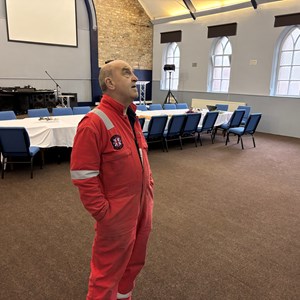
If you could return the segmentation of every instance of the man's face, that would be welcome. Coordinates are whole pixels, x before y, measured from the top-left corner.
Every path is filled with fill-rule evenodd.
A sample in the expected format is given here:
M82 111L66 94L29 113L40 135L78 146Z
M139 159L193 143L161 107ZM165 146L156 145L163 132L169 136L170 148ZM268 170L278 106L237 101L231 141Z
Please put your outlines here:
M114 85L114 92L115 92L117 96L119 101L120 101L124 104L130 104L134 99L138 97L138 92L137 88L136 83L138 79L133 72L133 70L130 65L129 66L126 62L120 61L116 61L112 72L112 81Z

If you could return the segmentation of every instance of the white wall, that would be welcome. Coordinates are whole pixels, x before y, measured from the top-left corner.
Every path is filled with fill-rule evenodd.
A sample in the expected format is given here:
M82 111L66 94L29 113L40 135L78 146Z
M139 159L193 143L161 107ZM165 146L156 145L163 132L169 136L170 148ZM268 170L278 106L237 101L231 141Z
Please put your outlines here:
M35 44L16 42L9 42L7 38L7 31L6 16L4 0L0 0L0 87L13 86L21 86L30 85L38 89L55 89L55 83L46 75L45 70L56 80L61 87L61 92L64 93L68 92L77 93L78 102L92 102L91 89L90 45L88 16L84 0L76 0L77 12L78 48L59 46Z
M167 91L159 91L159 82L161 78L162 56L165 44L160 44L160 33L177 30L182 30L182 40L179 44L181 54L179 91L174 93L178 100L190 103L192 98L215 99L235 101L244 101L253 106L256 112L263 112L263 118L258 129L261 131L276 134L300 137L300 120L299 116L300 108L300 98L270 97L270 85L274 48L278 38L285 27L274 27L274 16L300 12L300 0L285 0L273 3L259 5L257 10L249 8L197 18L196 22L191 19L177 22L154 25L153 62L153 86L152 97L154 102L163 102ZM207 39L207 26L218 25L237 22L237 35L229 38L232 44L233 51L230 87L228 94L213 94L207 93L207 76L209 55L214 39ZM257 60L257 65L249 65L250 60ZM192 67L192 63L197 63L197 67ZM290 116L285 120L281 119L286 116Z

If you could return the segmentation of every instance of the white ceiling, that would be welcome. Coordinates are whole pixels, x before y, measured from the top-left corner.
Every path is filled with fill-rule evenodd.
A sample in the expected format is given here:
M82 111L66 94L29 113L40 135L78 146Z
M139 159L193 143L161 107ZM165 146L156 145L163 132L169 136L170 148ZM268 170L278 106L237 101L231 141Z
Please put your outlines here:
M190 16L189 11L182 0L138 0L154 24L169 21L187 18L191 17ZM252 5L250 0L190 0L196 9L196 12L193 14L197 17L203 15L242 8L247 7L251 7ZM282 0L256 0L258 5L264 3L278 1Z

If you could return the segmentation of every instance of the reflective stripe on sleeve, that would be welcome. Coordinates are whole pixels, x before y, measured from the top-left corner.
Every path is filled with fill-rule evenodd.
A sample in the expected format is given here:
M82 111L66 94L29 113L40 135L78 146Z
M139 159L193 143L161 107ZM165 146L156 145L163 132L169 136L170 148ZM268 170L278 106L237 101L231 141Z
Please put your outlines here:
M111 129L115 127L114 126L113 124L106 114L101 110L97 108L96 108L91 111L91 112L95 113L97 115L101 118L105 125L108 131L109 130Z
M86 179L98 176L99 175L99 171L97 170L72 170L70 171L71 175L72 180L73 179L77 179L81 180L82 179Z

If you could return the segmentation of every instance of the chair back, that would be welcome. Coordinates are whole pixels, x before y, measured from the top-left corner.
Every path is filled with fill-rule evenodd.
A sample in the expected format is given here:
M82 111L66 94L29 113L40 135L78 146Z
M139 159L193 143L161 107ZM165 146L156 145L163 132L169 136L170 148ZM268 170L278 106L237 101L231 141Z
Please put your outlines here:
M149 110L162 110L163 109L161 104L150 104L149 106Z
M0 111L0 120L12 120L16 119L16 115L15 115L14 111Z
M139 122L141 127L142 130L145 123L145 118L139 118Z
M75 115L86 114L91 111L91 107L89 106L76 106L78 107L73 107L73 114Z
M245 113L245 110L240 110L236 109L233 113L230 119L227 124L228 128L238 127L240 126Z
M163 109L168 110L172 110L176 109L176 105L174 104L170 104L166 103L168 104L164 104Z
M249 134L254 134L262 116L262 114L260 113L253 113L252 115L251 113L245 125L244 134L248 133Z
M242 124L245 124L250 114L251 108L250 106L245 105L241 105L237 107L237 109L241 109L245 110L245 112L242 122Z
M196 132L199 125L199 124L201 117L201 113L190 113L186 115L186 118L185 123L182 130L182 135L188 135L192 134Z
M217 110L224 111L228 111L229 105L227 104L217 104L215 105Z
M138 104L140 105L135 105L137 106L137 110L143 111L147 111L147 106L142 104Z
M146 135L147 140L152 138L156 138L163 137L163 135L166 125L168 118L168 116L166 115L162 115L160 116L155 116L151 117L148 127L148 131Z
M20 156L25 157L30 156L29 150L30 144L30 140L27 132L25 128L23 127L0 127L0 150L2 154L4 157L11 156Z
M50 114L47 108L40 108L38 109L28 109L28 117L32 118L33 117L49 117L50 115Z
M177 103L176 106L177 109L188 109L188 107L187 103Z
M212 131L214 127L216 121L218 117L219 113L218 111L210 111L212 112L207 112L203 119L202 126L200 130L201 132L204 131Z
M69 115L73 115L73 111L72 108L68 107L63 107L65 108L59 107L55 107L57 108L53 108L52 112L53 116L60 116Z
M166 137L177 136L179 136L181 133L185 122L186 116L185 114L181 114L179 115L172 115L172 116L169 121L167 130L166 135Z

